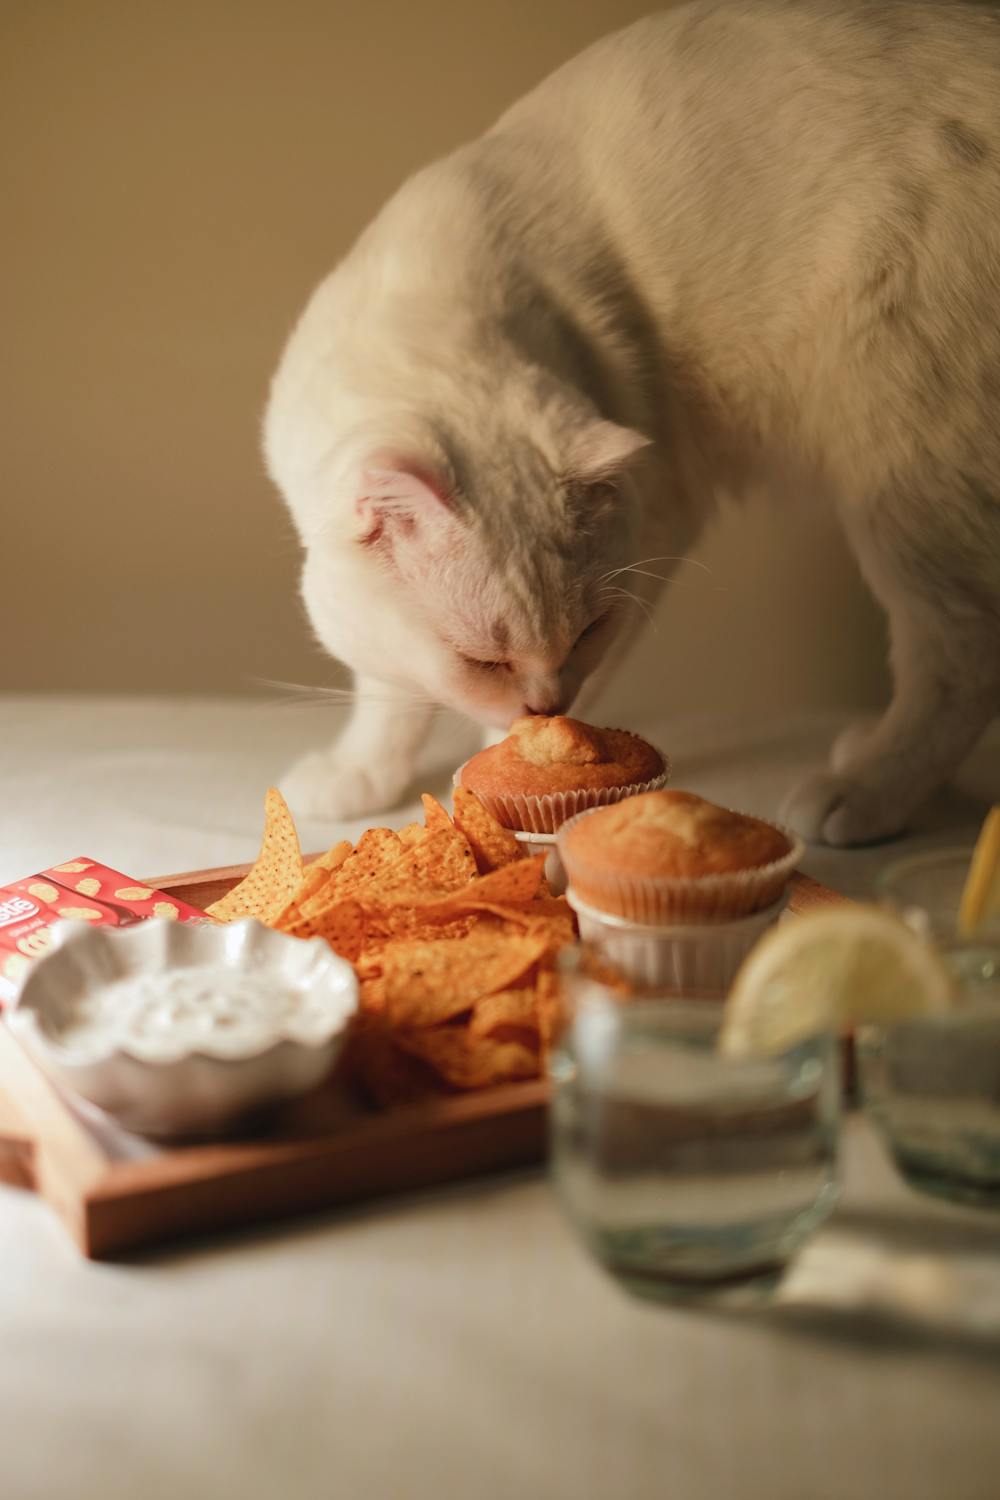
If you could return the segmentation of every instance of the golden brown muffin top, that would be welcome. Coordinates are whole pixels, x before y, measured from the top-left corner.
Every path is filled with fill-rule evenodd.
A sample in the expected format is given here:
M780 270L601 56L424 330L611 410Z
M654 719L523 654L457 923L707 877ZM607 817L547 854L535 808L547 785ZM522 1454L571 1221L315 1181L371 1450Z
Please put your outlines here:
M791 841L778 829L758 819L724 809L692 793L676 790L662 790L641 794L582 817L563 836L567 859L577 858L592 868L642 877L676 879L688 879L762 867L782 858L791 849Z
M544 795L555 792L596 789L640 784L659 776L665 768L663 756L643 739L623 731L594 727L565 716L530 716L515 721L507 739L472 756L463 768L460 783L475 793L491 796Z

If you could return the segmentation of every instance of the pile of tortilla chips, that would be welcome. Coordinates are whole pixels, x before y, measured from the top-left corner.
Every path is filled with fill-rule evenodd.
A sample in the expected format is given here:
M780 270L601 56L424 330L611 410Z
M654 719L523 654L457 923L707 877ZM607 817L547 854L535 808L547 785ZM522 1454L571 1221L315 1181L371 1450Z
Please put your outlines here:
M544 855L525 859L517 840L465 789L457 788L454 820L433 797L424 794L425 822L400 829L374 828L364 833L355 847L345 840L307 865L303 860L294 823L280 793L271 788L265 799L265 830L260 856L246 878L208 911L219 922L251 916L293 936L322 937L357 969L362 1009L344 1060L379 1104L401 1102L444 1090L476 1089L537 1076L556 1023L558 1004L555 955L574 938L573 914L564 899L550 895L543 876Z

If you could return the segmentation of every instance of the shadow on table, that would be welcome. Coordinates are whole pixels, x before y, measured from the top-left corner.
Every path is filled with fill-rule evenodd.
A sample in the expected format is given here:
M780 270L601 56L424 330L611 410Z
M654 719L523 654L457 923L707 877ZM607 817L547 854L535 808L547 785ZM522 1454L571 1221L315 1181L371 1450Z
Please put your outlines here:
M891 1214L868 1208L845 1208L798 1257L767 1304L734 1308L710 1301L648 1308L648 1315L760 1326L761 1332L781 1338L823 1340L851 1347L861 1356L897 1352L955 1356L1000 1369L1000 1220L963 1210L961 1219L943 1218L917 1204L901 1218L897 1204ZM466 1221L497 1212L496 1198L538 1185L538 1169L526 1168L485 1178L262 1225L178 1241L114 1258L116 1272L144 1273L169 1268L170 1274L224 1257L271 1257L278 1246L302 1247L391 1217L400 1227L419 1216L433 1241L440 1215L452 1216L459 1201ZM378 1257L383 1269L396 1252L407 1261L413 1254L412 1234L381 1237ZM566 1255L581 1256L585 1253L566 1236ZM515 1213L524 1205L512 1200L503 1208Z
M874 1350L903 1347L961 1354L1000 1363L1000 1220L971 1212L946 1219L916 1205L902 1216L896 1206L890 1216L872 1208L844 1208L819 1240L806 1247L787 1274L767 1315L775 1330L790 1336L822 1336Z
M111 1256L105 1263L120 1269L150 1269L161 1265L172 1269L218 1257L269 1255L277 1243L292 1245L328 1236L330 1232L356 1225L375 1225L384 1219L405 1220L416 1215L431 1220L437 1211L450 1211L457 1200L461 1202L467 1218L488 1208L497 1195L540 1181L544 1169L532 1164L440 1185L366 1199L316 1211L300 1211L255 1223L168 1239ZM393 1252L385 1243L379 1250L383 1260Z
M1000 1274L1000 1214L950 1203L935 1214L934 1208L915 1202L902 1211L897 1201L890 1216L873 1207L842 1206L837 1209L836 1226L853 1235L864 1236L866 1241L906 1253L924 1254L940 1252L996 1256L996 1269Z

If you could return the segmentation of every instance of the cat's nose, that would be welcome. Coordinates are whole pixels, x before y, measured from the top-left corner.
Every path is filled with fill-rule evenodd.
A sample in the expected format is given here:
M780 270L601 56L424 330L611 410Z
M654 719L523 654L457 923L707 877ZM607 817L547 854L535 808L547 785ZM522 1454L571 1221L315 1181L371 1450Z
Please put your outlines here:
M563 679L559 672L546 667L526 673L521 685L524 716L547 716L565 713L573 696L569 682Z
M550 716L564 713L567 705L562 694L551 696L537 702L524 703L524 716Z

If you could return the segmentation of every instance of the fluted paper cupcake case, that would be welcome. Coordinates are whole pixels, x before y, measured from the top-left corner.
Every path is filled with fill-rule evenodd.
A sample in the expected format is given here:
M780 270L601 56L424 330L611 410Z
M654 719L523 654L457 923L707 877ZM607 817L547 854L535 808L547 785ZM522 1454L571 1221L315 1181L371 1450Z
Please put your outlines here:
M597 910L584 902L571 887L566 893L568 902L576 914L582 942L591 944L631 980L641 985L692 996L724 997L743 961L764 932L779 919L785 907L784 897L768 907L732 921L697 924L644 925Z
M565 823L558 832L557 845L570 887L583 902L601 912L625 918L634 923L652 925L679 923L710 924L729 922L774 905L782 897L792 873L805 850L804 843L781 825L767 823L789 841L789 851L778 860L753 868L698 877L654 877L601 868L567 849L570 830L594 810L588 809Z
M634 795L659 790L668 784L670 773L670 759L654 745L661 757L664 769L658 776L647 781L622 786L558 792L537 796L525 795L493 796L477 790L473 793L499 823L516 832L554 834L569 820L587 811L614 804ZM465 762L453 775L453 786L460 785Z

